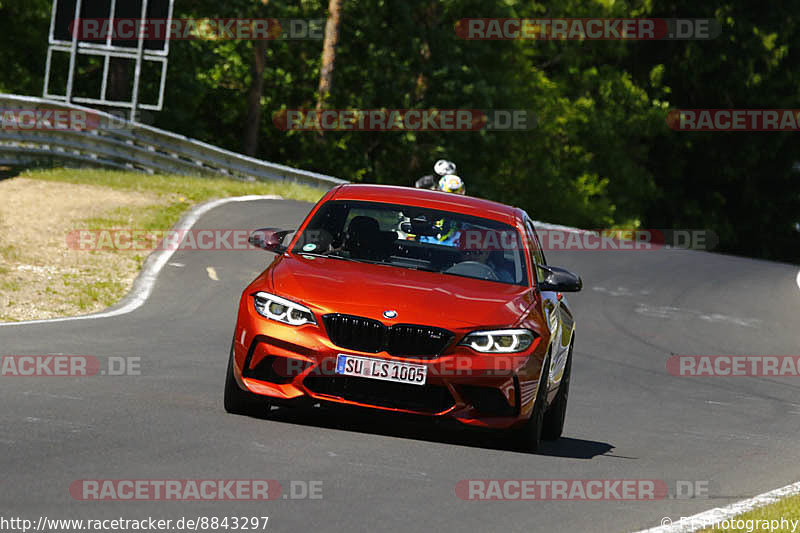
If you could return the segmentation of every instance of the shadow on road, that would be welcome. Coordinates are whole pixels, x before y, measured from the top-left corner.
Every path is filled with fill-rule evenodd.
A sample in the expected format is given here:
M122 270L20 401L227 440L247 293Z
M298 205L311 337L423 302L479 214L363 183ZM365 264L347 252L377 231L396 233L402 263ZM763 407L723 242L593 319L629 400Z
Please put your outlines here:
M263 418L275 422L313 426L329 429L440 443L444 444L506 451L514 453L530 453L516 448L512 439L497 431L466 428L456 422L438 423L424 417L391 413L373 413L356 409L338 408L312 408L308 407L296 408L283 407L274 409ZM564 437L556 441L543 441L537 454L545 456L581 459L589 459L606 454L615 447L611 444L587 440Z
M582 459L591 459L597 456L608 454L615 447L610 444L602 442L563 437L558 440L553 442L544 442L541 446L538 454L547 456Z

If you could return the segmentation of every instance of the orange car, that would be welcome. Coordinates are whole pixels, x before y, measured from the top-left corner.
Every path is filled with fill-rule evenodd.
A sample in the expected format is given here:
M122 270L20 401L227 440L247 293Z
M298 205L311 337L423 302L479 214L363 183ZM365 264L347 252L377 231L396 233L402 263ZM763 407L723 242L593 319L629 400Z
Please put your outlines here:
M242 293L228 368L224 399L227 412L257 416L272 404L330 403L453 419L467 425L512 431L526 448L535 450L541 439L556 439L563 433L575 332L575 319L562 293L581 290L582 280L564 269L547 265L532 220L520 209L485 200L439 192L399 187L349 184L333 189L317 204L297 231L262 229L250 236L250 243L279 255Z

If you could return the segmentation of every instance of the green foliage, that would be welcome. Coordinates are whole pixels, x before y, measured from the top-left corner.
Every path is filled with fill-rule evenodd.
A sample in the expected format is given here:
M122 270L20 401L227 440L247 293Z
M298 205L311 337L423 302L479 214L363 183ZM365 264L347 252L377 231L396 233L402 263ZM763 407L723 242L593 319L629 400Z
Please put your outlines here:
M48 0L2 0L0 4L0 33L3 37L3 44L0 48L0 64L3 68L0 72L0 93L12 93L38 96L42 94L50 17L52 1Z
M326 132L285 132L273 125L273 116L282 109L312 108L316 104L322 42L317 40L276 40L268 42L258 157L358 181L409 185L442 156L456 161L470 193L521 206L537 218L592 228L630 226L710 229L720 234L723 251L788 260L800 260L796 224L800 218L800 175L791 166L800 159L791 133L688 133L669 130L665 118L670 108L796 108L800 87L800 46L795 2L781 0L766 5L755 0L562 0L555 2L515 0L345 0L330 108L397 108L524 109L536 112L537 127L523 132ZM196 40L172 42L165 111L157 115L157 126L238 151L241 147L253 56L253 42ZM465 17L714 17L723 30L717 39L701 41L467 41L456 36L454 22ZM0 89L11 93L40 94L49 16L49 0L30 0L25 3L0 2L0 26L9 44L0 51L4 67ZM176 2L176 17L257 17L325 19L327 0L230 0Z

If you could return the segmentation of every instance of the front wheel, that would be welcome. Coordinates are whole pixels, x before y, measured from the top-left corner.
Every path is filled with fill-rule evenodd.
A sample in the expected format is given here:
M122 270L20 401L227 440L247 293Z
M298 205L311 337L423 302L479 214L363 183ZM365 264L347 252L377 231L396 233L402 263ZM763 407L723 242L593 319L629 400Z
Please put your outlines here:
M562 436L565 422L568 398L571 370L573 345L570 346L558 392L554 401L547 413L545 415L542 436L545 440L556 440Z
M270 408L270 403L264 397L242 389L236 381L234 374L234 351L232 345L227 369L224 393L224 407L227 413L249 416L262 417L266 415Z
M540 382L537 387L537 391L531 416L523 427L516 430L515 440L518 446L524 450L534 452L538 450L542 437L545 415L545 406L547 395L547 386L549 374L550 357L548 355L543 365Z

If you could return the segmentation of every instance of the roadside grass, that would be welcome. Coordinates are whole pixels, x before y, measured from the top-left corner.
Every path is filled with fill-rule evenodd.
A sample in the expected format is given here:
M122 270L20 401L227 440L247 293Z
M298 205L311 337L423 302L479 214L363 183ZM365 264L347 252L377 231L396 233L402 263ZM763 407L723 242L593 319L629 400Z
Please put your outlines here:
M134 208L119 208L110 210L99 217L93 217L80 221L86 224L86 229L95 230L115 228L132 228L155 231L170 229L188 209L196 204L220 198L250 195L278 195L284 198L315 203L325 194L324 190L294 183L247 181L222 178L175 175L165 175L91 169L72 169L62 168L24 172L21 176L31 179L108 187L117 190L157 194L165 200L168 204Z
M194 176L170 175L151 175L143 173L92 169L73 169L62 168L56 169L25 171L19 176L33 179L90 185L106 186L115 189L158 194L162 196L174 195L184 199L182 203L194 204L212 199L255 194L260 195L276 194L288 199L315 202L325 194L324 190L294 183L284 182L243 181L223 178Z
M11 279L8 279L0 281L0 290L5 291L12 292L16 292L20 290L21 286L18 280ZM6 270L6 272L10 272L10 270Z
M131 229L154 231L168 230L194 205L214 199L247 195L278 195L286 199L315 202L325 194L325 190L292 183L247 181L210 177L171 175L151 175L135 172L64 168L26 171L17 176L24 179L92 187L90 194L92 206L104 205L104 190L147 196L152 199L96 211L90 216L71 218L65 227L94 230ZM2 243L0 247L0 292L6 295L0 299L0 321L8 321L65 316L101 310L118 302L129 290L148 253L119 250L79 252L80 257L55 266L48 259L52 251L45 248L40 251L24 245L25 255L12 244ZM50 269L34 291L30 264L37 270ZM33 210L49 209L48 204L29 207ZM25 297L10 300L12 294Z
M14 292L18 291L20 287L19 282L10 275L12 271L10 264L18 258L18 254L15 248L10 245L0 246L0 290L7 292ZM2 317L2 313L0 313L0 317Z
M774 533L794 533L797 531L792 528L791 520L800 520L800 495L795 495L737 516L733 520L735 525L739 520L743 521L744 528L731 528L727 529L713 528L702 529L700 533L740 533L744 531L771 531ZM764 521L772 521L777 520L778 529L762 528ZM781 519L789 520L788 527L784 528L780 526ZM749 520L751 525L760 524L759 527L751 527L747 525Z
M76 287L80 290L74 293L74 299L73 304L78 307L81 311L87 311L93 308L98 303L105 307L112 305L118 301L125 293L128 285L120 280L98 280L87 282L77 275L73 274L65 274L63 278L64 287ZM49 295L58 294L53 291L47 291Z
M13 261L18 260L19 254L15 247L11 245L4 245L0 247L0 260L7 261Z
M120 207L108 210L100 216L91 217L81 220L86 229L92 230L115 229L137 229L153 231L167 229L174 225L191 205L180 201L176 203L138 207Z

